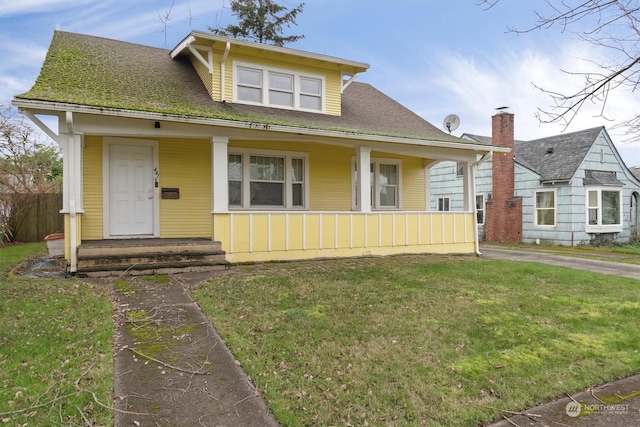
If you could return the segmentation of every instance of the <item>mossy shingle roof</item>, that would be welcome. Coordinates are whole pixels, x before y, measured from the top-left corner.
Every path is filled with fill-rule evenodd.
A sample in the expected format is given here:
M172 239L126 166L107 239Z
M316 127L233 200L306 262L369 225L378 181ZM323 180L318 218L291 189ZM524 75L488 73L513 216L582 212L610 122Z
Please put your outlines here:
M600 134L604 130L603 126L589 129L527 141L515 141L515 161L540 175L541 181L568 180L572 178ZM491 137L467 134L466 136L480 143L491 144Z
M443 132L411 111L368 84L354 82L345 89L342 99L342 113L339 117L320 114L213 101L188 59L184 58L171 59L169 50L98 37L56 31L39 75L33 87L27 92L15 97L20 99L124 110L151 112L172 116L216 119L253 122L313 129L328 130L439 141L472 143Z

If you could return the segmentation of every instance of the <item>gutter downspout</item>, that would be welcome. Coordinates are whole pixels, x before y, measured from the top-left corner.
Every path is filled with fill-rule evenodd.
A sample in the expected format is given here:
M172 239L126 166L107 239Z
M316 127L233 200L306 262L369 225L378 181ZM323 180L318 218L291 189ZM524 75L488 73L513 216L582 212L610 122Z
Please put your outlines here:
M474 228L475 252L477 256L482 256L479 245L479 238L477 218L476 195L476 191L475 178L479 165L483 163L491 158L493 153L491 150L477 161L471 164L471 168L473 177L472 200L473 204Z
M228 56L230 49L230 42L227 41L226 44L225 50L221 60L221 71L220 75L221 83L220 81L221 89L221 100L224 104L226 102L225 87L225 78L226 74L225 72L226 64L226 60Z
M77 159L77 148L75 142L75 138L72 112L66 111L66 120L68 135L69 165L69 208L70 228L69 232L70 246L70 273L75 274L77 270L77 205L76 182L77 178L75 175Z

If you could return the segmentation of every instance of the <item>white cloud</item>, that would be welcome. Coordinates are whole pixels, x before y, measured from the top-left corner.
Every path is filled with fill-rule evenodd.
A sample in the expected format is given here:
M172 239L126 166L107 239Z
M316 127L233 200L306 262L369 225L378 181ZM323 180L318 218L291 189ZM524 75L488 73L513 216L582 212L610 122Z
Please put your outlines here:
M0 0L0 17L6 16L38 13L45 12L59 11L62 9L66 9L79 6L90 3L96 0Z
M589 58L602 53L593 51L593 47L570 43L552 50L543 50L539 48L493 51L490 56L465 56L454 53L431 53L414 69L425 69L411 78L405 74L401 84L393 86L396 92L404 93L405 98L402 102L440 128L442 120L447 114L454 113L460 115L462 124L456 133L471 133L489 135L491 131L491 117L497 107L508 106L515 115L516 139L533 139L600 126L605 126L628 166L640 164L640 142L629 142L625 129L614 126L640 111L640 103L636 96L622 88L610 92L605 118L600 115L602 106L589 102L585 104L568 127L558 123L541 123L535 116L539 109L550 110L553 102L549 95L535 88L533 84L546 89L566 94L580 89L583 81L574 75L564 73L559 70L585 71L588 64L581 58Z

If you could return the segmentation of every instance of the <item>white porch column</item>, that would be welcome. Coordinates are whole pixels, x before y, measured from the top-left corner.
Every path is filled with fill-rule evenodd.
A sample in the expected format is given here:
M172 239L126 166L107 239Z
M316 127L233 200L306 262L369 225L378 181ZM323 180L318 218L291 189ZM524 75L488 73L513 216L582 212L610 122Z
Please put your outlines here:
M464 195L464 210L472 212L473 216L473 223L474 227L473 232L474 238L475 252L478 256L481 255L479 244L479 238L477 218L476 193L476 175L479 162L465 162L464 165L463 177Z
M229 141L227 137L212 137L211 141L212 143L212 213L228 213L228 143Z
M360 212L369 213L371 212L371 182L370 175L371 153L371 149L368 147L357 147L357 155L356 159L357 165L357 204Z
M83 213L82 158L82 135L74 131L73 114L67 111L65 118L66 123L63 124L61 119L59 125L60 133L58 142L63 152L63 206L61 212L69 215L69 228L68 232L69 240L70 257L69 264L69 272L73 274L77 271L77 249L81 240L78 235L77 222L77 213Z
M464 192L463 207L464 211L471 211L475 212L475 170L476 168L474 164L470 162L463 162L463 194Z

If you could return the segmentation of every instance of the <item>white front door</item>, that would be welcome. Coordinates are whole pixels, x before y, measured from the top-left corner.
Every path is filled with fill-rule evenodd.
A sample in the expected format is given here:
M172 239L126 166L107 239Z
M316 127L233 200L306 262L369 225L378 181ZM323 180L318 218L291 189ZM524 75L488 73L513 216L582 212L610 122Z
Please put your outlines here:
M115 237L122 236L154 236L154 181L153 158L153 147L144 145L131 145L109 144L109 230L108 235Z

